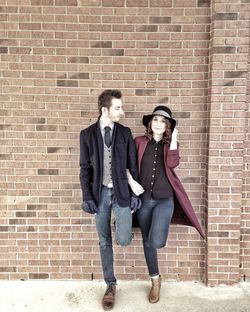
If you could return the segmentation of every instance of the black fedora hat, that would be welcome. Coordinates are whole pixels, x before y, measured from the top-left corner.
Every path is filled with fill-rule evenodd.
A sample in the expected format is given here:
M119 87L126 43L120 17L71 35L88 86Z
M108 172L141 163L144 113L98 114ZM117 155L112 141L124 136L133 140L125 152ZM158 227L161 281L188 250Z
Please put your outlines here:
M162 116L169 120L171 124L171 130L173 131L176 125L176 120L171 117L172 116L172 112L171 111L168 107L162 105L155 107L155 108L152 114L148 115L144 115L142 121L143 125L146 127L147 127L149 122L150 122L153 117L153 116L158 115Z

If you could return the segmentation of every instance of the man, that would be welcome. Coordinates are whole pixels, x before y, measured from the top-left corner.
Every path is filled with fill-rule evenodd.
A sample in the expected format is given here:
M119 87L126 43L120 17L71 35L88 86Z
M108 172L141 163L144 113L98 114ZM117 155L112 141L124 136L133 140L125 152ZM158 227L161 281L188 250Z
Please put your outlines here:
M132 218L131 209L134 211L140 207L140 200L131 190L128 185L127 172L127 168L135 181L138 181L138 176L135 145L130 129L118 123L124 114L122 106L122 93L118 90L105 90L98 98L98 107L100 115L98 120L80 133L80 178L83 197L82 207L84 211L95 215L96 226L99 238L99 243L104 279L107 285L107 288L102 300L103 310L108 310L112 309L114 305L116 286L117 281L114 274L113 261L113 254L111 228L110 224L111 218L111 212L113 212L115 217L115 234L116 242L122 246L130 244L132 237Z

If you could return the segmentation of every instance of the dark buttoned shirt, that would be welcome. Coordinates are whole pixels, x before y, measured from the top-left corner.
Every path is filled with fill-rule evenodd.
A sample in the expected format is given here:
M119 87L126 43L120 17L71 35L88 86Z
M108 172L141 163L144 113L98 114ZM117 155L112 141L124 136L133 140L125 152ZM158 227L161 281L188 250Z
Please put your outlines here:
M153 139L147 144L144 154L142 158L140 174L140 182L144 189L145 190L141 197L144 199L165 199L173 196L173 191L165 172L164 159L164 146L163 141L157 142Z

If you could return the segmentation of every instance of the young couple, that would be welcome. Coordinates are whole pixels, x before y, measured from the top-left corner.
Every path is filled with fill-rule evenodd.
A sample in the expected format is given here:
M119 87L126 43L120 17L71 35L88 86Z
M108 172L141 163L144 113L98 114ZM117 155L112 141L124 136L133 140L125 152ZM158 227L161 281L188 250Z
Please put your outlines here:
M122 246L128 246L132 239L132 213L135 213L142 233L144 253L152 285L148 296L149 302L156 303L160 297L161 277L159 272L157 256L157 249L166 245L170 222L194 226L203 237L202 230L196 215L185 191L180 181L173 170L179 163L179 152L178 148L176 122L172 117L171 109L162 105L155 108L152 114L143 116L142 122L145 127L145 134L134 139L129 128L118 123L124 114L122 99L122 93L118 90L105 90L98 98L98 107L100 115L98 120L80 133L80 179L83 197L82 209L86 212L95 215L96 227L99 238L99 245L104 278L107 288L102 299L103 310L111 310L114 306L117 281L114 272L111 227L111 213L113 212L115 219L115 241Z

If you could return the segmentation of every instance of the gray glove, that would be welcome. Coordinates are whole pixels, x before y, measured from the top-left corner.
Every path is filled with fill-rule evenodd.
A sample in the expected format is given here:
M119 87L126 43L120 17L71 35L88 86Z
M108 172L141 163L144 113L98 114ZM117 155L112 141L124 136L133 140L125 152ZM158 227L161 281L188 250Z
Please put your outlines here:
M130 200L130 203L131 213L133 213L140 209L141 207L141 201L139 197L136 197L132 196Z
M95 202L92 200L86 200L88 201L83 201L82 206L83 211L88 212L86 213L94 214L98 212Z

